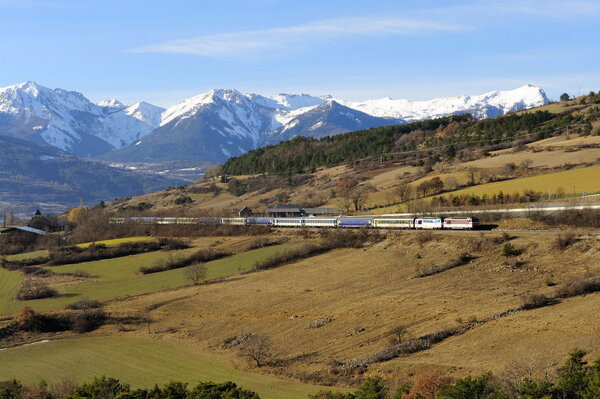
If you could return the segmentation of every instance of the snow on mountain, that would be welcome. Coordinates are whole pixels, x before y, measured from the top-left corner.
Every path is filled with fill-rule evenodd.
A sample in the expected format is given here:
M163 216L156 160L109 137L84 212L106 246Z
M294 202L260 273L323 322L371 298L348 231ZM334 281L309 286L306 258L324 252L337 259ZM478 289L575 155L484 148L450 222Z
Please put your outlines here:
M256 94L247 94L246 96L250 99L266 107L271 108L291 110L297 110L303 108L312 107L326 103L326 98L316 97L306 94L297 95L293 94L280 93L280 94L270 97L266 97Z
M530 85L526 85L516 89L507 91L493 91L481 95L471 96L466 95L453 97L438 98L426 101L411 101L404 99L395 100L390 98L386 98L355 102L336 100L342 104L374 116L400 118L409 121L414 121L461 113L470 113L477 118L496 117L509 112L543 105L550 102L541 88Z
M95 105L80 93L61 89L50 89L30 81L0 89L0 129L3 134L24 138L40 143L46 143L72 154L83 156L91 156L123 147L142 137L158 126L159 116L163 109L146 104L135 104L127 108L117 100L107 100Z
M159 107L146 102L142 101L129 106L124 110L126 114L154 128L160 126L161 122L161 116L165 109L166 108Z
M107 99L109 100L104 100L97 103L95 104L102 108L103 108L108 111L115 110L120 110L126 108L126 105L125 105L116 99Z
M494 91L480 95L448 97L424 101L385 98L362 101L345 101L326 96L318 97L305 94L297 95L284 93L269 97L256 94L245 94L233 89L217 89L192 97L165 109L143 102L127 106L115 99L92 103L78 92L47 88L32 82L27 82L0 89L0 133L52 145L75 155L94 156L104 153L103 158L121 161L200 160L218 162L269 143L274 143L300 135L318 137L366 128L439 117L453 114L470 113L478 118L495 117L509 112L545 104L549 101L541 88L528 85L510 91Z

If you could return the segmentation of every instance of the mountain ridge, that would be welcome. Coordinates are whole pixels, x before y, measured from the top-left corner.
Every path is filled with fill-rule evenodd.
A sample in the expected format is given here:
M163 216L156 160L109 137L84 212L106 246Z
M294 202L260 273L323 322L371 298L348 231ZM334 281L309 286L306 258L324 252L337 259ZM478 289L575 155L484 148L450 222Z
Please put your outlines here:
M207 162L220 162L267 144L274 144L297 136L320 137L364 129L465 113L469 113L479 119L503 115L510 112L545 104L549 102L542 88L526 85L513 90L488 92L481 95L446 97L423 101L385 98L362 101L348 101L328 96L282 93L269 97L253 93L244 94L235 89L214 89L186 99L166 109L142 101L131 105L126 105L115 99L92 103L81 93L59 89L50 89L30 81L0 89L0 133L30 140L39 144L47 143L73 155L123 162L152 162L184 160Z

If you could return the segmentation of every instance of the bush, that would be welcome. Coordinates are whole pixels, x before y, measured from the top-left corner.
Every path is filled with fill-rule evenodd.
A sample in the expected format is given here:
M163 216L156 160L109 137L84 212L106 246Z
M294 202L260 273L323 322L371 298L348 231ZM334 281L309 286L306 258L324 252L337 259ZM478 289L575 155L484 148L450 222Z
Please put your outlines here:
M140 267L139 272L143 274L147 274L182 268L194 264L203 263L229 256L231 255L231 253L210 248L205 248L199 250L190 256L188 257L175 257L170 254L166 260L157 260L153 266L149 267Z
M543 294L531 294L524 298L523 302L522 309L527 310L543 307L558 303L556 299L549 297Z
M16 296L16 300L29 300L47 298L57 296L58 292L48 286L43 282L39 280L25 279L22 284Z
M516 256L520 255L522 252L522 250L515 248L512 243L508 242L506 243L505 243L502 250L501 255L505 257Z
M445 264L436 266L436 265L430 267L423 271L418 273L416 277L425 277L437 274L469 263L473 258L472 256L466 253L463 253L455 259L450 261Z
M552 243L552 248L555 249L560 250L564 250L569 247L577 241L576 236L572 233L568 233L564 234L560 234L556 237Z
M79 301L73 303L66 306L67 309L74 310L85 310L102 308L104 305L103 303L97 300L90 299L86 297L82 297Z
M417 243L421 247L426 243L434 239L434 234L430 231L424 231L417 234L416 233L415 239Z
M589 293L592 293L600 291L600 278L596 277L597 278L579 278L573 279L561 286L557 291L557 297L561 298L565 298L582 295Z
M95 309L85 309L71 314L70 319L70 326L71 330L79 333L83 333L92 331L103 325L106 319L106 315L103 310Z
M201 263L196 263L189 266L185 269L185 276L187 280L191 283L195 285L199 285L203 281L205 280L207 271L205 265Z

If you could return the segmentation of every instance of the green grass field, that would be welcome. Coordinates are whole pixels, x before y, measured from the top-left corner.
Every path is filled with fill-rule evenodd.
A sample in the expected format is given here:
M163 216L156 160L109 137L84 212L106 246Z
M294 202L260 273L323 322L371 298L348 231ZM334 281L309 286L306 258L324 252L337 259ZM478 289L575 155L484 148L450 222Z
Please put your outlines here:
M165 290L182 286L188 284L184 275L184 269L178 269L157 273L142 275L137 272L141 266L151 266L158 260L165 259L170 255L164 252L152 252L132 256L49 268L56 273L72 273L76 271L85 271L96 278L79 284L64 285L60 287L58 297L27 301L14 301L14 285L18 285L22 274L16 271L10 272L2 270L12 283L6 283L7 289L2 288L5 283L0 282L0 314L15 314L24 306L29 306L36 310L44 310L62 307L78 300L83 296L93 299L104 300ZM208 279L228 276L251 268L256 261L267 257L280 250L283 246L272 246L242 253L225 258L206 263ZM172 255L177 257L177 252Z
M600 191L600 166L589 167L574 169L561 172L547 174L479 185L443 194L446 195L450 194L454 195L473 194L477 195L488 194L496 194L501 191L504 193L521 193L526 190L531 190L546 193L556 193L557 189L562 188L565 194L569 194L586 192L589 193L596 193Z
M85 248L90 246L94 244L100 245L104 245L110 247L116 246L124 243L143 242L152 241L156 241L157 239L153 237L126 237L128 238L111 239L77 244L78 247Z
M483 184L441 194L444 196L451 195L455 196L469 194L479 195L486 194L490 195L497 194L501 191L505 194L522 193L526 190L531 190L544 193L556 193L559 188L562 188L563 192L568 195L578 195L585 191L588 194L600 192L600 166L591 166L593 167L579 168L560 172ZM406 212L406 206L401 204L374 209L368 213L378 214L402 212Z
M19 272L11 272L4 269L0 268L0 303L7 302L12 302L19 288L20 284L22 280L22 274ZM0 309L2 306L0 304Z
M18 261L39 258L48 256L48 251L44 250L40 250L38 251L28 252L19 254L11 255L6 255L5 258L9 261Z
M237 370L223 357L180 344L129 337L93 337L68 339L36 344L0 351L0 379L18 379L26 383L34 383L44 380L51 384L67 378L81 382L90 381L96 376L112 376L130 384L134 387L151 387L156 383L163 384L173 380L187 382L193 385L201 381L210 381L219 382L232 381L245 388L258 392L261 398L284 399L306 399L308 395L319 391L322 387L277 379L278 378Z
M100 244L104 245L108 247L116 246L124 243L141 242L150 241L154 241L157 239L153 237L128 237L126 238L114 239L91 242L83 243L75 245L82 248L88 247L93 244ZM48 256L48 250L40 250L38 251L28 252L20 254L12 255L7 255L6 259L10 261L17 261L37 258L44 257Z

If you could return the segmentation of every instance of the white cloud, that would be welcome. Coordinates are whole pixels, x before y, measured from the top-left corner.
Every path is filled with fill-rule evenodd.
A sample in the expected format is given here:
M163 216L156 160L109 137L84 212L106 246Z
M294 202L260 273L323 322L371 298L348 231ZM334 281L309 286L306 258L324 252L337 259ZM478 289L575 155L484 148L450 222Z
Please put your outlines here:
M529 14L537 16L556 17L561 18L568 17L597 15L600 11L600 3L596 1L585 1L581 0L567 1L555 1L524 0L514 1L509 1L495 2L495 8L502 11L521 14Z
M300 25L286 27L200 36L195 38L178 40L144 46L131 50L132 52L149 53L161 53L188 54L212 57L227 57L279 49L288 49L292 46L296 46L345 38L360 37L378 37L383 36L423 34L440 31L456 31L465 29L464 26L427 21L395 18L365 17L363 18L343 18L318 21Z

